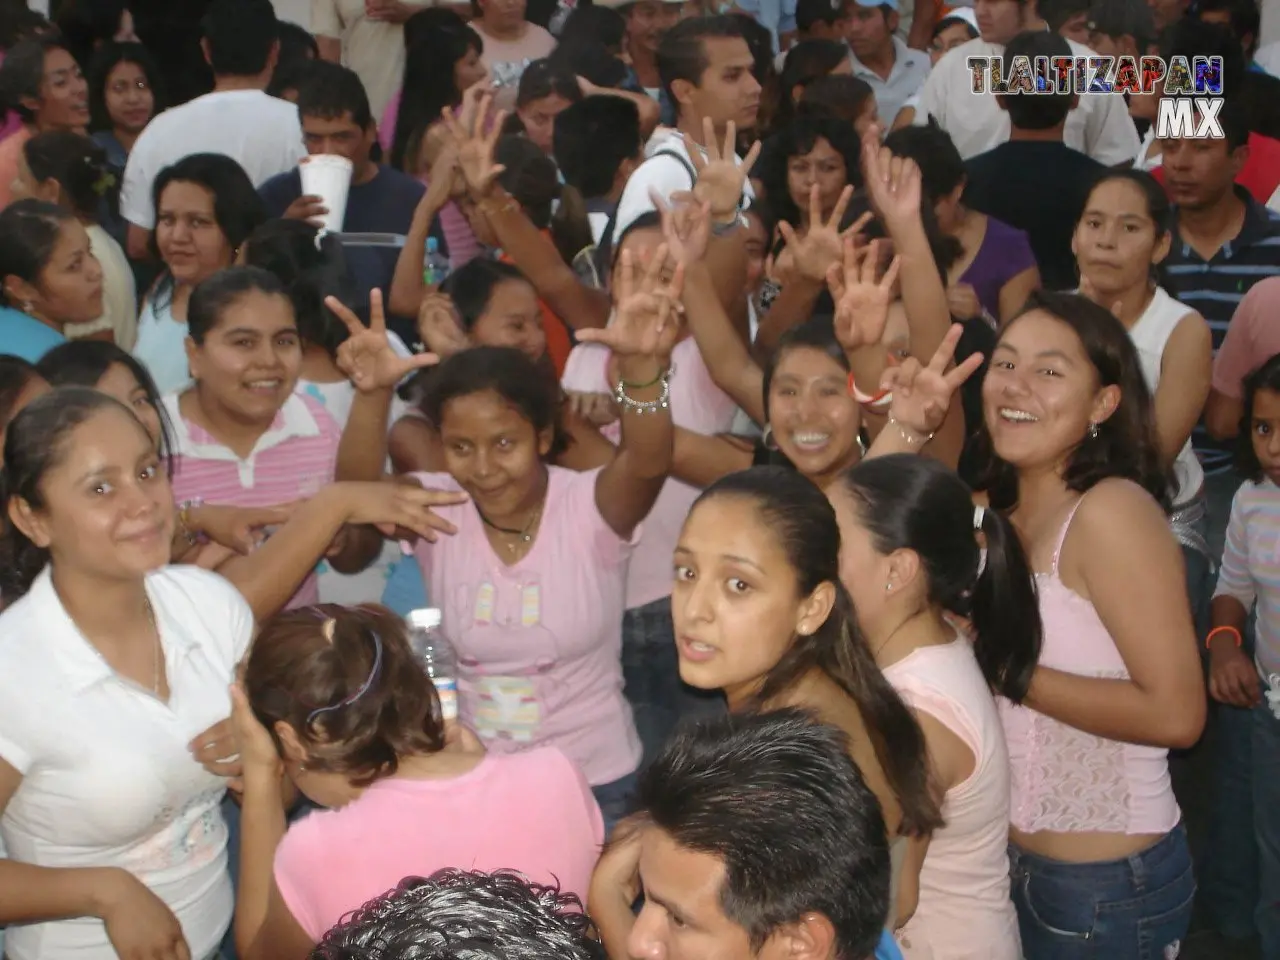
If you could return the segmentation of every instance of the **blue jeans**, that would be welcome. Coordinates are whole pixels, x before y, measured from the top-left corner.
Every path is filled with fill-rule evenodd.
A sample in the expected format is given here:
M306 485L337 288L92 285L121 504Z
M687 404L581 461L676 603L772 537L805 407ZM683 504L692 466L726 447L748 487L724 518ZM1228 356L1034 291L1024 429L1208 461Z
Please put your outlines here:
M592 792L602 812L606 839L619 821L632 812L633 803L638 781L637 775L632 773L610 783L592 787Z
M1094 863L1066 863L1030 854L1010 845L1012 896L1018 916L1025 960L1166 960L1167 950L1185 940L1191 917L1196 886L1184 827L1180 825L1148 849L1123 859Z
M1259 869L1255 921L1260 936L1263 958L1280 957L1280 724L1265 700L1252 711L1253 776L1252 781L1256 855Z
M724 701L720 692L696 690L680 681L678 657L672 620L670 596L627 611L623 619L622 663L625 695L632 708L635 722L643 747L642 768L652 760L682 717L724 712Z

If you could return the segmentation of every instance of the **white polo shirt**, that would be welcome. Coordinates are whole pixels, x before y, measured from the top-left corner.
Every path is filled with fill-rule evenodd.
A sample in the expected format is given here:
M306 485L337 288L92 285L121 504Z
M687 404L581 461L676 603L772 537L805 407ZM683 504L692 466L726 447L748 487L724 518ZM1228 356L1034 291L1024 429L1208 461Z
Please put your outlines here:
M244 598L220 575L191 566L167 566L147 576L146 586L160 631L171 695L166 705L137 685L116 675L70 619L54 590L49 568L40 574L28 594L0 615L0 756L24 776L0 820L0 832L10 859L49 868L117 867L129 871L161 898L179 919L194 959L213 954L230 923L233 899L226 854L227 830L219 808L227 782L206 772L187 750L190 740L230 715L228 687L253 635L253 616ZM82 917L9 927L5 947L10 960L115 960L101 920Z
M155 225L155 211L152 193L155 179L165 168L190 155L204 153L222 154L231 157L246 171L255 188L277 174L293 170L306 152L297 106L257 90L212 92L160 114L144 128L128 157L120 198L120 212L128 222L150 231Z
M646 160L633 172L626 185L618 204L612 240L614 245L628 226L645 213L656 210L649 191L653 190L669 204L671 195L691 190L693 165L683 139L677 130L660 126L650 139L645 148ZM755 197L749 178L745 183L742 207L746 208ZM743 159L735 155L735 159L740 166Z
M854 76L870 85L874 93L880 121L887 126L892 124L894 119L909 99L917 94L931 71L930 57L927 53L907 47L903 40L894 36L895 60L888 77L884 78L861 62L854 54L850 55Z
M1005 47L976 38L948 52L935 66L923 85L914 120L915 125L925 125L931 115L949 133L963 159L968 159L1006 142L1010 135L1010 120L992 93L972 93L970 71L967 63L968 57L1002 55ZM1131 163L1138 154L1139 139L1122 93L1081 95L1078 107L1069 113L1064 129L1064 143L1107 166ZM1074 57L1096 56L1095 52L1081 44L1067 40Z

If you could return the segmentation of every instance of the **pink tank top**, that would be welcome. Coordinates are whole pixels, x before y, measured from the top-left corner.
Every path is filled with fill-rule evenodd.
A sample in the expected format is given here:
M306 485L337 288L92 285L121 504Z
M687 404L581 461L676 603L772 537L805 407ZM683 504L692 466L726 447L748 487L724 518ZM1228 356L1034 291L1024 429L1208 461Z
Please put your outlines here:
M1161 835L1175 828L1181 816L1171 788L1166 749L1111 740L1084 732L1045 715L1001 698L998 703L1007 741L1011 772L1011 824L1021 832L1091 832ZM1055 546L1050 573L1036 573L1044 636L1040 665L1081 676L1129 679L1128 671L1113 639L1090 602L1066 586L1059 576L1059 558L1072 521L1084 497L1069 512Z
M966 780L947 791L942 808L946 826L934 832L920 874L918 908L897 936L906 960L1020 960L1022 953L1015 909L1009 895L1008 833L1009 825L1009 763L997 708L968 639L958 638L950 644L920 648L883 670L886 678L911 708L930 714L964 742L975 757L974 770Z

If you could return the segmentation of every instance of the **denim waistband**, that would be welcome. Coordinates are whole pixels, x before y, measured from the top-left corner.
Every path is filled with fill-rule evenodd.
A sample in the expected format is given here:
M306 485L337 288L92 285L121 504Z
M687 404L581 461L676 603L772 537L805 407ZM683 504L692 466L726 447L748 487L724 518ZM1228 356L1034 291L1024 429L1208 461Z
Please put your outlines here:
M1092 880L1100 884L1126 882L1143 887L1154 877L1185 856L1187 846L1185 826L1181 823L1151 846L1120 859L1076 863L1057 860L1022 850L1011 842L1009 848L1013 869L1028 869L1038 875L1051 878L1059 874L1064 880L1087 872Z

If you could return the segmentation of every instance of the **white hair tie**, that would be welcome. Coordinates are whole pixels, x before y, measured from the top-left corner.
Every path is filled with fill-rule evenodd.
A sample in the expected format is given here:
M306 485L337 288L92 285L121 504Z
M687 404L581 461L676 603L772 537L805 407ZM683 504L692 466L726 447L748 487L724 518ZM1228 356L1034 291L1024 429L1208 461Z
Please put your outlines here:
M980 531L983 527L986 512L986 508L982 506L977 506L974 508L973 521L973 526L975 531Z

